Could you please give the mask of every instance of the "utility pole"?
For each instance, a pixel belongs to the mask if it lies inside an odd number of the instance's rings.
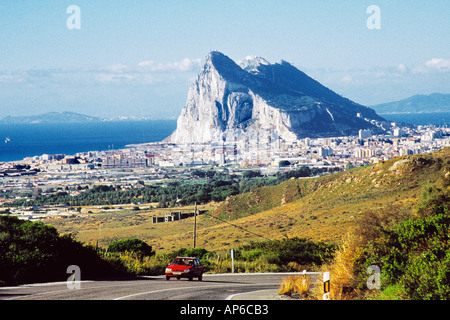
[[[96,251],[98,251],[98,243],[100,239],[101,241],[101,221],[99,221],[99,236],[96,242]]]
[[[196,248],[196,239],[197,233],[196,235],[197,223],[197,205],[195,201],[194,221],[194,243],[193,248]]]

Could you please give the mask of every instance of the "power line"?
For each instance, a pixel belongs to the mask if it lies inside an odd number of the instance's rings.
[[[250,233],[259,237],[261,237],[267,240],[271,240],[269,239],[263,235],[258,234],[254,232],[248,230],[244,228],[234,224],[230,222],[214,216],[206,212],[203,214],[205,214],[215,219],[219,220],[224,223],[226,223],[232,226],[245,232],[246,232]]]
[[[195,201],[194,221],[194,242],[193,246],[195,250],[196,247],[196,243],[197,231],[197,204]]]

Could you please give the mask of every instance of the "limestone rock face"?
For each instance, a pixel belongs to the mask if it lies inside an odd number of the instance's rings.
[[[286,62],[271,64],[264,59],[247,57],[239,65],[222,53],[216,51],[209,53],[197,78],[190,88],[186,103],[177,121],[177,129],[167,140],[174,143],[209,143],[239,140],[254,134],[268,134],[287,141],[292,141],[305,137],[321,137],[350,135],[357,134],[359,129],[379,130],[369,120],[384,120],[371,109],[355,103],[338,95]]]

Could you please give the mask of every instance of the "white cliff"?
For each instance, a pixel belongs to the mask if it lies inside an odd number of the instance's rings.
[[[240,62],[240,66],[220,52],[211,52],[206,58],[203,66],[196,80],[190,88],[185,106],[182,110],[177,122],[177,130],[167,139],[174,143],[209,143],[225,141],[236,141],[255,134],[272,135],[287,141],[293,141],[304,136],[329,136],[356,132],[360,129],[370,127],[370,123],[356,116],[357,113],[364,114],[366,118],[381,120],[373,110],[359,105],[334,93],[286,62],[272,65],[262,58],[254,58],[248,57]]]

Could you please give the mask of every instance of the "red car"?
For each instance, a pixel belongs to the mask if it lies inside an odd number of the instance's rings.
[[[170,280],[171,277],[176,277],[177,279],[186,278],[192,281],[195,276],[200,281],[202,281],[203,267],[198,259],[193,257],[176,257],[172,263],[166,268],[165,272],[166,276],[166,280]]]

